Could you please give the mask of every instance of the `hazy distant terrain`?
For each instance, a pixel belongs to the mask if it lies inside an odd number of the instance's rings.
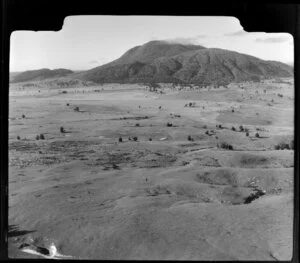
[[[47,69],[41,69],[37,70],[33,70],[17,73],[10,74],[10,82],[14,83],[21,82],[33,81],[42,80],[50,78],[57,78],[66,76],[73,73],[73,71],[65,69],[57,69],[53,70]]]
[[[9,258],[40,258],[48,256],[51,242],[55,245],[59,253],[70,256],[74,259],[167,260],[290,260],[293,252],[294,154],[294,84],[291,67],[278,62],[265,61],[235,52],[190,45],[177,45],[161,42],[151,42],[130,50],[120,59],[85,72],[54,71],[57,76],[47,70],[25,73],[10,84],[9,97],[9,219],[8,240]],[[39,256],[25,253],[25,248],[39,251]],[[129,83],[108,83],[113,81]]]
[[[274,61],[265,61],[252,56],[247,55],[232,51],[214,48],[208,48],[198,45],[187,45],[170,43],[162,41],[152,41],[140,46],[135,47],[129,50],[122,56],[118,59],[107,64],[85,71],[70,75],[70,77],[77,78],[98,83],[134,83],[157,82],[193,83],[201,85],[207,85],[211,84],[222,85],[226,85],[233,81],[258,81],[263,78],[278,77],[289,77],[293,76],[293,71],[292,67],[283,63]],[[12,82],[18,82],[40,80],[48,78],[59,77],[67,75],[74,72],[63,69],[53,70],[45,69],[40,70],[27,71],[17,75],[12,78]]]

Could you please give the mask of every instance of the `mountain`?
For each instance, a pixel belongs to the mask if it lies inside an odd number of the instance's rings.
[[[171,43],[166,41],[151,41],[143,45],[135,47],[129,50],[118,59],[104,65],[79,73],[76,77],[86,80],[101,83],[118,82],[122,83],[151,82],[176,82],[205,84],[218,83],[228,83],[234,81],[258,80],[262,78],[275,77],[288,77],[293,76],[293,70],[290,66],[280,62],[272,61],[266,61],[249,55],[227,50],[215,48],[208,48],[198,45],[188,45],[175,43]]]
[[[31,81],[42,80],[50,78],[54,78],[63,77],[73,73],[73,71],[66,69],[56,69],[52,70],[45,68],[42,69],[26,71],[21,73],[18,73],[10,74],[10,82],[14,83],[21,82]]]

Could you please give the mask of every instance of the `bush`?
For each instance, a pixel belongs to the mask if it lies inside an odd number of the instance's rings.
[[[236,131],[236,129],[233,125],[231,129],[233,130],[231,131]]]
[[[255,137],[258,138],[259,138],[259,133],[255,133]]]
[[[249,136],[249,132],[246,132],[246,136],[248,137]]]
[[[36,135],[36,140],[39,140],[40,139],[39,135]]]
[[[275,147],[275,150],[282,150],[286,149],[289,150],[294,149],[293,144],[293,139],[289,144],[287,143],[282,142],[276,145],[275,145],[274,149]]]
[[[64,126],[63,128],[61,125],[60,130],[60,132],[63,133],[65,132]]]
[[[149,141],[152,141],[152,138],[149,138]]]
[[[25,118],[25,115],[23,113],[22,118]]]
[[[119,142],[122,142],[122,137],[119,137]]]
[[[136,123],[135,126],[139,127],[141,125],[138,123]]]
[[[79,111],[79,107],[77,105],[74,109],[74,111],[78,111],[77,112]]]
[[[190,134],[188,137],[189,142],[190,141],[194,141],[194,140],[191,136]]]
[[[168,121],[167,126],[168,127],[172,127],[173,126],[171,122],[170,124]]]
[[[223,142],[222,143],[217,145],[219,149],[220,148],[229,150],[233,150],[233,146],[227,143]]]
[[[41,140],[44,140],[45,138],[43,134],[39,134],[41,135],[39,136]]]
[[[206,134],[208,135],[209,133],[208,129],[205,133]]]
[[[138,140],[138,137],[133,137],[133,140],[136,141]]]
[[[66,106],[69,106],[69,103],[67,103]]]
[[[206,129],[207,129],[207,125],[204,125],[203,128]]]
[[[242,133],[244,131],[244,127],[241,125],[240,124],[239,128]]]
[[[233,114],[235,112],[233,108],[232,111]]]
[[[20,140],[21,139],[19,135],[17,136],[17,140]]]

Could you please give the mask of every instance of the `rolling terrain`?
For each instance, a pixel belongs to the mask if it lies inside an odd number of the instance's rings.
[[[277,77],[259,82],[231,83],[225,87],[216,88],[160,83],[154,90],[142,84],[97,84],[83,80],[67,79],[51,79],[10,85],[9,108],[9,222],[8,237],[10,258],[41,258],[49,256],[51,244],[55,244],[58,252],[76,259],[165,260],[291,260],[293,251],[294,163],[293,139],[294,135],[294,84],[292,78],[281,78]],[[150,50],[144,64],[154,65],[167,61],[188,61],[195,56],[202,57],[195,64],[210,53],[210,66],[219,61],[214,52],[222,53],[223,61],[229,61],[226,52],[199,48],[187,51],[178,47],[166,57],[152,57]],[[227,69],[237,75],[256,71],[242,66],[242,56],[236,54],[241,72]],[[268,68],[253,58],[253,65],[263,71],[275,74],[274,68]],[[137,47],[127,54],[123,61],[128,61],[128,57],[140,58]],[[35,255],[26,253],[26,249],[33,249],[41,254]],[[183,50],[181,54],[173,55],[176,50]],[[120,67],[116,64],[105,67]],[[179,68],[172,76],[181,72]]]

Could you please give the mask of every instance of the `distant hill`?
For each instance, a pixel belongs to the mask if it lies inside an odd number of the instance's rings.
[[[274,61],[265,61],[252,56],[232,51],[215,48],[208,48],[198,45],[187,45],[162,41],[151,41],[141,46],[137,46],[129,50],[118,59],[107,64],[76,74],[76,78],[101,83],[118,82],[122,83],[149,82],[176,82],[205,84],[218,83],[228,83],[234,81],[258,80],[263,78],[272,77],[288,77],[293,76],[293,71],[292,67],[283,63]]]
[[[67,76],[75,72],[72,71],[67,69],[56,69],[52,70],[45,68],[42,69],[36,70],[32,70],[19,73],[11,73],[10,76],[10,82],[14,83],[19,82],[34,81],[47,79],[51,78],[55,78]]]

